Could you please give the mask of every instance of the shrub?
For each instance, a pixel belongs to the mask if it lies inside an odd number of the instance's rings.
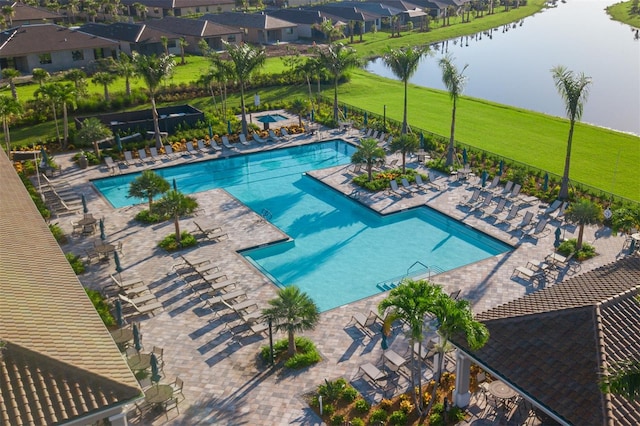
[[[465,412],[460,407],[454,406],[449,410],[448,415],[448,419],[456,422],[457,423],[465,419]]]
[[[400,410],[396,411],[394,411],[389,418],[389,421],[391,425],[405,425],[407,422],[407,414],[404,412]]]
[[[334,381],[330,381],[325,378],[325,383],[320,385],[318,388],[318,392],[326,401],[331,402],[335,401],[340,398],[344,389],[346,385],[346,381],[343,379],[338,379]]]
[[[438,413],[434,413],[429,416],[429,425],[432,426],[443,426],[444,422],[442,414]]]
[[[385,423],[387,419],[387,412],[383,409],[377,409],[372,412],[372,413],[369,419],[371,424],[375,424],[376,422],[380,422]]]
[[[49,224],[49,228],[54,237],[59,244],[65,244],[69,241],[64,233],[64,232],[59,225],[55,224]]]
[[[339,426],[343,424],[345,421],[345,416],[341,414],[337,414],[333,416],[330,421],[331,425]]]
[[[295,355],[287,360],[284,364],[286,368],[293,369],[300,369],[312,365],[321,361],[321,357],[314,347],[313,351],[304,354],[300,353]]]
[[[149,210],[145,209],[136,214],[135,219],[140,222],[150,224],[162,222],[168,220],[167,216],[155,213],[151,213]]]
[[[386,410],[390,409],[393,403],[391,400],[387,399],[382,399],[382,401],[380,403],[380,408]]]
[[[365,424],[365,423],[362,419],[358,418],[354,418],[350,420],[351,426],[364,426]]]
[[[332,404],[328,403],[327,404],[323,404],[323,414],[330,417],[334,414],[335,410],[335,408]]]
[[[576,252],[577,239],[570,239],[561,243],[557,250],[561,254],[565,256],[575,252],[575,258],[581,261],[588,259],[596,255],[595,247],[583,241],[583,245],[580,251]]]
[[[350,403],[354,401],[355,401],[358,396],[358,391],[354,388],[352,386],[348,386],[343,390],[342,395],[342,399],[346,402]]]
[[[314,345],[310,339],[299,336],[295,338],[295,342],[298,353],[285,362],[285,367],[292,369],[300,369],[318,362],[322,360]],[[283,353],[287,351],[288,347],[288,339],[277,340],[274,344],[274,356],[276,359]],[[260,351],[261,358],[266,362],[269,362],[270,352],[270,348],[268,345],[262,347]]]
[[[181,243],[179,246],[175,238],[175,234],[171,234],[165,237],[158,245],[160,247],[170,252],[178,250],[184,248],[191,247],[197,245],[197,241],[195,237],[188,232],[185,231],[181,233]]]
[[[401,411],[405,413],[405,414],[409,414],[413,409],[414,407],[410,400],[403,400],[405,401],[401,401],[400,406]]]
[[[366,400],[362,399],[358,399],[357,401],[356,399],[355,406],[354,404],[356,410],[361,413],[366,413],[371,409],[370,405]]]
[[[80,257],[72,253],[66,253],[65,256],[67,259],[76,275],[79,275],[85,272],[85,268],[83,263]]]
[[[98,291],[84,288],[89,298],[92,302],[96,310],[100,316],[105,326],[113,326],[117,324],[110,312],[109,307],[104,298]]]
[[[442,403],[435,403],[432,407],[432,413],[436,413],[440,414],[444,413],[444,404]]]

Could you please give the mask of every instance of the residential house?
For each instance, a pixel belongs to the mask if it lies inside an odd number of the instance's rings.
[[[4,425],[25,425],[96,424],[103,419],[108,419],[113,426],[127,425],[126,410],[143,397],[143,392],[130,369],[59,246],[3,150],[0,154],[0,203],[2,210],[0,217],[0,338],[0,423]]]
[[[320,11],[314,10],[300,9],[286,8],[267,11],[268,15],[278,19],[293,23],[297,25],[298,35],[301,38],[314,38],[323,37],[322,33],[314,28],[315,24],[320,24],[327,19]]]
[[[9,28],[24,25],[48,23],[60,23],[66,18],[62,15],[48,10],[48,9],[12,1],[0,1],[0,9],[9,6],[13,8],[13,15],[4,15],[5,19],[5,27]]]
[[[25,25],[9,29],[0,33],[0,68],[14,68],[24,73],[31,73],[33,68],[42,68],[50,72],[59,71],[87,66],[99,59],[109,57],[117,57],[118,42],[113,40],[60,26],[53,24],[40,24],[36,25]]]
[[[199,19],[206,20],[233,27],[240,28],[243,32],[243,40],[251,43],[264,44],[272,44],[280,42],[293,42],[298,40],[298,32],[297,25],[293,23],[262,13],[253,14],[233,12],[227,12],[220,14],[205,14]]]
[[[324,14],[326,14],[333,17],[332,22],[336,25],[346,25],[345,34],[348,34],[348,24],[352,21],[359,26],[364,25],[364,33],[370,32],[372,27],[376,26],[377,30],[381,28],[383,15],[379,14],[375,14],[358,8],[353,6],[344,6],[340,3],[333,3],[314,6],[309,9],[313,10],[317,10]],[[359,29],[354,29],[355,34],[359,34]]]
[[[620,370],[623,363],[640,360],[640,256],[634,255],[574,277],[566,281],[534,292],[479,314],[476,319],[484,323],[490,332],[490,339],[484,347],[475,351],[470,350],[463,338],[457,337],[452,341],[458,349],[455,402],[462,407],[469,401],[469,367],[471,362],[478,364],[493,376],[505,382],[536,407],[561,424],[590,425],[640,425],[640,402],[630,402],[620,396],[603,393],[599,385],[605,373]]]
[[[134,10],[131,6],[137,2],[147,7],[146,18],[160,18],[169,16],[182,17],[195,14],[204,13],[220,13],[235,10],[235,0],[122,0],[122,4],[126,6],[134,13]]]
[[[155,28],[144,23],[132,23],[119,22],[111,24],[91,23],[83,25],[80,30],[89,34],[114,40],[118,42],[120,51],[130,55],[134,51],[144,55],[159,55],[164,53],[164,47],[162,43],[162,37],[166,37],[168,42],[167,46],[170,53],[175,54],[180,54],[180,49],[178,43],[180,35]]]
[[[145,24],[156,29],[173,33],[183,37],[188,44],[185,48],[185,52],[200,54],[201,52],[199,45],[200,40],[205,40],[211,49],[218,50],[224,50],[224,42],[235,44],[242,42],[243,38],[243,32],[237,27],[233,27],[202,19],[193,19],[170,17],[146,21]]]

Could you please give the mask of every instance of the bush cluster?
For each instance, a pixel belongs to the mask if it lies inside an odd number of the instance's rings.
[[[67,259],[76,275],[79,275],[85,272],[85,266],[80,257],[72,253],[66,253],[65,256]]]
[[[181,242],[179,246],[175,237],[175,233],[167,236],[158,244],[158,246],[170,252],[190,247],[197,245],[197,241],[195,237],[188,232],[184,230],[181,234]]]
[[[116,325],[116,322],[110,311],[110,307],[107,303],[102,295],[98,291],[85,288],[86,293],[92,302],[96,310],[100,316],[104,324],[108,327]]]

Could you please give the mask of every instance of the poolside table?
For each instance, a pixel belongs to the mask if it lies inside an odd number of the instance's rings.
[[[133,340],[133,332],[131,328],[121,328],[119,329],[111,332],[111,335],[115,343],[120,345],[128,342],[132,340]]]
[[[173,394],[173,389],[170,385],[164,384],[155,384],[144,391],[145,397],[145,401],[150,404],[155,405],[161,404],[167,401],[172,398]]]
[[[139,354],[139,353],[127,358],[127,362],[129,366],[132,371],[138,371],[145,370],[150,368],[150,362],[151,354]]]

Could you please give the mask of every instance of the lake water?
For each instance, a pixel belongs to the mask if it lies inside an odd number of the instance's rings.
[[[566,118],[564,103],[555,88],[550,69],[559,64],[577,72],[582,72],[593,79],[588,100],[585,104],[582,122],[640,135],[640,40],[636,39],[631,27],[612,20],[604,9],[617,0],[571,0],[513,24],[473,36],[459,38],[432,46],[433,56],[424,58],[410,82],[427,87],[446,90],[441,79],[442,73],[437,63],[447,52],[451,53],[459,69],[469,63],[467,70],[468,81],[463,94]],[[367,64],[366,70],[381,76],[395,78],[380,58]]]

